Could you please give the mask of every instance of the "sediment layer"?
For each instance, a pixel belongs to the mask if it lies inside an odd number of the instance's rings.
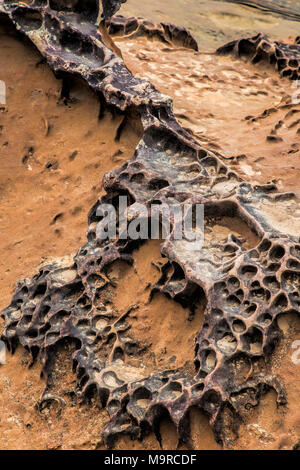
[[[300,20],[300,12],[293,8],[294,6],[293,2],[290,1],[286,2],[280,2],[280,0],[277,2],[265,0],[224,0],[230,3],[234,3],[251,7],[262,11],[268,13],[274,13],[282,16],[288,18],[294,19],[298,21]],[[285,4],[290,4],[290,6]]]

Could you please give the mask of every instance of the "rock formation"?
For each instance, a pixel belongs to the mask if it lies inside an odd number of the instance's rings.
[[[268,215],[270,211],[285,207],[286,201],[297,200],[292,192],[278,193],[275,183],[257,185],[244,181],[215,154],[203,148],[194,137],[180,126],[173,115],[171,100],[157,91],[151,83],[133,76],[120,58],[115,56],[103,43],[94,23],[98,14],[96,2],[90,1],[83,7],[69,7],[70,2],[37,0],[28,5],[3,0],[0,5],[0,12],[32,41],[58,77],[63,79],[62,99],[68,100],[71,77],[78,77],[86,82],[99,98],[101,119],[106,108],[122,117],[115,139],[119,139],[127,122],[135,117],[142,121],[143,134],[133,156],[121,168],[105,175],[103,185],[106,192],[89,211],[87,241],[69,265],[58,262],[43,267],[33,279],[19,282],[10,305],[2,313],[5,319],[4,339],[12,353],[19,343],[26,347],[35,359],[40,358],[46,383],[40,406],[61,398],[51,394],[51,362],[57,344],[65,339],[75,340],[77,348],[73,356],[73,366],[77,374],[76,394],[84,396],[97,396],[108,410],[110,421],[102,433],[107,445],[113,445],[115,436],[127,434],[140,439],[152,429],[160,440],[159,423],[163,416],[170,416],[177,428],[180,441],[189,442],[188,414],[192,407],[202,408],[210,419],[216,438],[219,442],[228,443],[233,433],[237,433],[244,407],[255,406],[266,391],[272,389],[276,391],[278,405],[286,403],[285,391],[277,377],[266,373],[266,364],[280,335],[276,319],[283,313],[299,313],[300,257],[299,235],[283,233],[275,226]],[[116,206],[120,195],[126,196],[129,204],[143,203],[149,208],[153,202],[170,206],[175,199],[182,204],[204,204],[206,225],[211,229],[203,248],[191,254],[188,239],[176,240],[173,231],[161,245],[161,252],[167,260],[160,268],[160,278],[150,295],[158,291],[190,309],[192,315],[200,302],[205,298],[206,306],[203,324],[195,339],[194,373],[185,369],[157,371],[147,375],[143,368],[130,364],[131,357],[143,358],[143,348],[129,336],[131,325],[128,311],[121,317],[116,316],[110,305],[109,290],[114,281],[110,278],[109,268],[117,259],[132,265],[132,253],[143,241],[124,240],[104,241],[97,239],[96,227],[101,221],[96,209],[105,202]],[[293,79],[298,68],[298,46],[270,42],[261,35],[253,39],[234,42],[220,49],[219,53],[236,51],[251,56],[255,63],[262,58],[273,61],[281,73],[288,71]],[[171,26],[148,27],[143,21],[116,17],[110,24],[111,32],[125,31],[129,33],[145,34],[196,49],[196,44],[188,32]],[[245,224],[256,243],[231,235],[221,241],[214,238],[214,228],[222,217]],[[102,2],[108,17],[117,10],[121,2]],[[241,378],[240,372],[244,367],[249,372]]]
[[[271,42],[266,35],[261,33],[251,38],[245,38],[235,41],[233,41],[221,47],[217,51],[218,54],[235,54],[240,57],[243,56],[250,60],[254,64],[262,62],[275,66],[281,77],[288,77],[292,80],[298,80],[300,75],[300,48],[297,43],[299,39],[297,37],[294,44],[285,44],[279,41]]]

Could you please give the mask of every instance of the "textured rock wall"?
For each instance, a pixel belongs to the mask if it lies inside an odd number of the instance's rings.
[[[218,54],[234,54],[240,57],[245,57],[250,60],[254,64],[261,63],[273,65],[280,74],[281,77],[288,77],[292,80],[298,80],[300,75],[300,57],[299,36],[295,40],[295,44],[287,44],[277,41],[271,42],[266,35],[261,33],[251,38],[245,38],[231,42],[221,47],[217,51]]]
[[[2,0],[0,11],[16,25],[36,46],[57,76],[64,79],[62,98],[68,100],[70,77],[75,76],[85,80],[100,99],[100,120],[106,108],[123,117],[115,139],[120,138],[127,121],[133,116],[140,117],[143,128],[143,135],[131,159],[120,168],[106,175],[103,182],[106,193],[89,211],[87,241],[70,263],[59,262],[43,267],[33,279],[19,282],[9,307],[2,312],[6,322],[3,337],[12,352],[19,342],[31,351],[33,358],[40,357],[46,382],[40,407],[60,398],[51,394],[51,359],[58,343],[67,338],[76,341],[77,348],[73,356],[73,366],[77,373],[76,393],[83,396],[97,395],[110,414],[110,421],[103,433],[106,443],[112,445],[115,436],[126,433],[140,439],[153,428],[159,440],[159,420],[168,414],[177,427],[180,439],[188,444],[189,436],[188,414],[191,407],[201,408],[207,413],[218,441],[227,443],[240,424],[242,408],[256,405],[262,394],[271,389],[276,390],[278,405],[286,403],[285,393],[277,378],[266,374],[266,363],[280,335],[276,318],[283,313],[299,313],[300,253],[299,237],[280,232],[269,218],[267,209],[284,208],[287,201],[296,199],[293,193],[278,194],[275,184],[255,185],[245,182],[218,157],[200,146],[197,141],[178,124],[173,114],[171,100],[157,91],[148,81],[134,78],[120,58],[115,56],[103,43],[100,35],[93,23],[99,12],[93,2],[83,11],[62,8],[65,2],[37,1],[27,6]],[[206,222],[212,230],[222,216],[245,224],[254,235],[255,243],[231,235],[225,240],[207,239],[203,248],[191,256],[188,240],[175,240],[173,232],[162,244],[161,252],[169,260],[161,269],[161,277],[154,289],[161,292],[194,311],[203,297],[207,302],[203,324],[195,340],[195,373],[182,369],[161,371],[146,375],[142,367],[130,366],[130,357],[143,354],[138,345],[130,336],[129,311],[119,319],[110,308],[106,293],[113,282],[109,277],[108,268],[116,259],[132,264],[132,252],[139,244],[130,240],[102,241],[96,237],[96,226],[101,220],[96,214],[99,204],[108,202],[117,206],[118,195],[127,195],[129,204],[159,202],[171,205],[175,198],[182,203],[204,203]],[[130,20],[116,18],[109,27],[130,31]],[[278,45],[277,49],[289,57],[296,54],[298,46]],[[237,45],[232,43],[219,52],[231,52]],[[257,51],[257,38],[247,42],[246,54],[254,41]],[[246,378],[239,372],[246,367],[249,371]],[[166,34],[171,41],[170,32],[178,29],[170,27]],[[160,25],[154,35],[162,35]]]

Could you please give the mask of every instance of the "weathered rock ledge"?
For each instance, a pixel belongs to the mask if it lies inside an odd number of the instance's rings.
[[[275,184],[255,185],[245,182],[213,153],[202,148],[196,140],[178,124],[173,114],[171,100],[157,91],[148,81],[135,78],[120,59],[105,46],[93,22],[97,18],[96,2],[88,2],[89,8],[79,11],[61,11],[62,2],[38,0],[27,6],[5,1],[0,2],[0,12],[32,41],[58,77],[64,80],[62,98],[67,100],[72,76],[85,80],[100,98],[99,120],[107,109],[124,117],[115,136],[119,139],[127,121],[138,118],[142,121],[143,135],[131,159],[120,168],[104,177],[105,195],[89,210],[87,243],[80,249],[70,265],[57,263],[43,267],[33,279],[19,282],[9,307],[2,312],[6,323],[3,337],[12,352],[19,342],[32,352],[33,359],[40,358],[47,383],[40,406],[59,399],[51,394],[51,358],[59,341],[68,338],[76,341],[77,349],[72,359],[77,375],[76,393],[83,396],[97,395],[110,414],[110,421],[103,434],[106,443],[111,446],[116,435],[127,434],[140,439],[152,429],[159,439],[158,421],[167,414],[175,424],[181,441],[189,443],[188,412],[194,405],[208,413],[217,441],[227,443],[238,430],[242,409],[256,405],[262,394],[271,389],[276,390],[278,405],[286,403],[285,391],[277,377],[267,375],[267,362],[281,334],[276,320],[279,314],[293,312],[299,314],[300,248],[299,236],[280,232],[271,222],[266,209],[284,206],[288,200],[296,200],[293,193],[278,194]],[[207,302],[203,325],[196,338],[194,355],[195,373],[191,374],[183,369],[154,372],[145,378],[142,368],[132,366],[125,360],[142,352],[130,336],[130,326],[127,313],[121,318],[115,317],[106,300],[105,292],[112,282],[107,275],[107,269],[116,259],[132,263],[132,251],[138,246],[138,242],[120,240],[105,242],[97,239],[95,228],[101,220],[96,214],[98,206],[103,203],[115,204],[119,195],[126,195],[130,204],[143,203],[149,207],[153,201],[171,205],[175,197],[181,203],[204,204],[206,220],[213,226],[219,218],[228,217],[245,223],[258,242],[249,248],[247,241],[231,235],[221,243],[207,242],[202,250],[191,253],[188,240],[174,240],[173,233],[162,243],[161,252],[169,260],[161,269],[161,278],[154,288],[194,311],[202,298]],[[196,48],[190,36],[173,27],[145,30],[145,22],[117,17],[110,26],[112,32],[120,31],[130,34],[132,22],[135,30],[170,41],[185,37],[181,45]],[[253,53],[273,49],[282,53],[285,61],[298,60],[299,46],[273,45],[262,37],[246,41],[228,45],[218,52],[230,52],[237,47],[239,52]],[[248,377],[241,382],[239,372],[242,367],[249,367]],[[296,65],[285,62],[284,70],[296,69]]]

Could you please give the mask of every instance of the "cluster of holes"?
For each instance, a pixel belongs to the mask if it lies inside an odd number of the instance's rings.
[[[49,0],[49,5],[51,9],[59,12],[61,11],[72,12],[80,14],[85,19],[89,21],[94,23],[96,21],[98,14],[98,0],[86,0],[83,2],[80,0]]]
[[[89,40],[82,36],[80,33],[65,29],[61,32],[59,40],[62,47],[66,50],[68,50],[82,57],[88,57],[97,58],[97,63],[99,60],[103,64],[105,57],[104,51],[96,46]]]
[[[14,21],[26,32],[37,30],[41,28],[43,23],[43,18],[41,13],[40,12],[33,9],[19,8],[15,9],[12,15]]]
[[[295,45],[284,45],[277,42],[273,43],[266,41],[260,34],[251,39],[244,39],[229,44],[221,48],[219,52],[227,54],[232,52],[236,45],[238,54],[251,59],[253,63],[257,63],[263,61],[267,62],[271,64],[275,64],[277,69],[282,76],[290,77],[291,80],[295,80],[299,78],[300,74],[300,53],[299,46]]]

